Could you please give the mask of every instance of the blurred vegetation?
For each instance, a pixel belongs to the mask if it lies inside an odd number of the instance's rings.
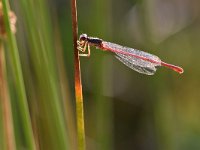
[[[128,68],[117,60],[109,53],[92,48],[90,58],[81,58],[81,64],[85,117],[86,138],[87,150],[134,150],[156,150],[200,150],[200,112],[199,108],[200,90],[200,68],[199,64],[200,44],[200,1],[196,0],[139,0],[86,0],[77,2],[78,12],[79,34],[86,33],[90,36],[96,36],[108,41],[143,50],[157,55],[164,61],[184,67],[185,72],[181,75],[165,68],[159,68],[155,76],[148,76],[140,74]],[[30,141],[35,144],[36,149],[53,150],[76,149],[76,136],[74,82],[73,46],[70,4],[70,0],[20,0],[18,1],[10,1],[11,8],[17,16],[17,31],[15,35],[16,44],[13,48],[8,35],[7,40],[1,40],[5,51],[7,79],[9,87],[9,95],[11,104],[16,145],[16,149],[31,149]],[[22,85],[17,84],[18,75],[12,53],[14,48],[19,55],[20,66],[22,81]],[[4,120],[0,119],[0,150],[6,149],[6,137],[4,131]],[[18,92],[24,84],[25,99],[28,110],[22,109],[24,105]],[[25,124],[24,115],[30,117],[31,130]],[[0,103],[0,117],[4,117],[2,103]],[[34,134],[34,141],[29,135]]]

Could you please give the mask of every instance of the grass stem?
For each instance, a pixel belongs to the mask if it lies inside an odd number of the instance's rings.
[[[72,22],[73,38],[74,52],[74,56],[75,74],[75,87],[76,105],[76,113],[78,138],[78,150],[85,150],[85,136],[84,119],[84,113],[83,104],[82,87],[81,79],[80,62],[77,47],[77,37],[78,33],[77,18],[77,13],[76,0],[71,0],[71,6]]]
[[[14,150],[16,149],[14,133],[13,124],[12,112],[10,100],[8,89],[6,74],[6,66],[5,55],[3,45],[1,40],[0,42],[0,106],[2,106],[3,121],[4,125],[4,131],[6,147],[7,150]]]
[[[6,30],[7,40],[8,47],[10,52],[10,56],[12,68],[12,72],[15,76],[15,85],[17,96],[19,98],[17,98],[19,106],[20,114],[19,114],[22,120],[22,127],[24,136],[27,143],[26,142],[27,147],[26,148],[30,150],[34,150],[35,148],[34,140],[33,135],[31,124],[30,115],[29,113],[25,90],[23,77],[21,67],[19,55],[17,45],[16,40],[12,32],[11,27],[9,15],[10,9],[8,0],[2,0],[3,8],[4,21]]]

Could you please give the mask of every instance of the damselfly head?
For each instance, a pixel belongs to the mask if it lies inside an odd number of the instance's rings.
[[[87,39],[87,34],[81,34],[79,38],[79,41],[86,41]]]

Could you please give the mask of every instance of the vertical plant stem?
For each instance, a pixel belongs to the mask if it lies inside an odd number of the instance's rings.
[[[77,36],[78,32],[77,21],[77,13],[76,0],[71,0],[71,4],[72,22],[73,38],[74,52],[74,56],[75,74],[75,87],[76,105],[76,113],[78,138],[78,150],[85,150],[85,137],[84,120],[84,114],[83,103],[82,88],[81,77],[80,66],[80,62],[77,47]]]
[[[22,126],[23,132],[26,142],[26,149],[33,150],[35,149],[35,147],[33,135],[31,126],[31,122],[28,108],[25,90],[24,84],[21,67],[18,50],[16,40],[11,30],[11,27],[9,17],[9,12],[10,10],[8,0],[2,0],[3,8],[4,19],[6,30],[8,47],[9,47],[11,63],[12,67],[12,71],[15,75],[15,85],[18,98],[19,107],[20,112],[20,116],[22,119]]]
[[[5,136],[6,148],[8,150],[14,150],[16,149],[14,133],[13,126],[12,114],[10,101],[7,84],[6,75],[6,66],[5,59],[4,50],[1,40],[0,42],[0,105],[2,106],[3,114],[4,132]]]

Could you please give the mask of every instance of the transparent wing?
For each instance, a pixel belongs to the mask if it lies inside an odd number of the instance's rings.
[[[130,68],[140,73],[148,75],[153,75],[156,71],[157,68],[155,67],[161,66],[161,62],[160,58],[152,54],[146,53],[146,52],[131,48],[122,46],[114,43],[106,42],[104,40],[103,45],[104,49],[107,50],[114,52],[116,55],[115,57],[124,64]]]
[[[123,55],[125,54],[116,53],[115,57],[124,64],[130,68],[140,73],[148,75],[152,75],[156,72],[156,68],[154,64],[153,66],[152,64],[148,62],[148,64],[146,61],[136,58],[135,58],[131,56]]]

